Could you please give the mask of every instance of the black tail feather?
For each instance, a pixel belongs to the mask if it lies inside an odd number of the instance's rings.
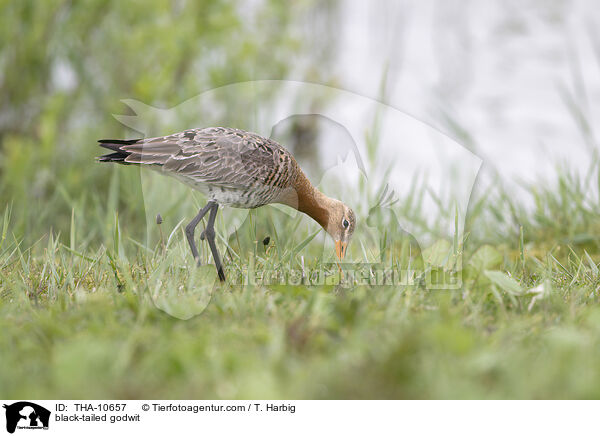
[[[116,139],[102,139],[97,141],[102,144],[112,144],[129,145],[134,144],[140,141],[141,139],[122,140]]]
[[[128,162],[125,162],[125,159],[128,155],[125,153],[121,153],[118,152],[114,153],[108,154],[98,157],[98,161],[101,162],[114,162],[119,163],[128,164]]]
[[[137,143],[141,139],[126,140],[110,139],[102,139],[97,141],[101,147],[109,149],[115,151],[120,151],[120,147],[126,145],[131,145]]]
[[[125,162],[125,160],[131,153],[120,149],[125,145],[131,145],[137,143],[140,139],[127,140],[109,139],[102,139],[98,141],[100,146],[107,149],[114,151],[114,153],[107,154],[102,156],[98,157],[98,162],[114,162],[124,164],[129,164],[129,162]]]

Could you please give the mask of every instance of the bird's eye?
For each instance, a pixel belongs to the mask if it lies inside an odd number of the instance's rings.
[[[349,222],[345,219],[344,218],[342,223],[343,227],[347,229],[349,225]]]

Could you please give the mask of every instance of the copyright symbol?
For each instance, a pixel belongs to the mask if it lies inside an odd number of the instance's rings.
[[[150,407],[148,404],[143,404],[142,406],[142,410],[145,411],[149,411]]]

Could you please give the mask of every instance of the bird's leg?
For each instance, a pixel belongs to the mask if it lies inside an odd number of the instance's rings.
[[[212,207],[211,207],[207,225],[203,233],[205,237],[209,244],[213,257],[218,274],[221,281],[225,281],[226,280],[222,265],[220,259],[215,242],[215,234],[214,225],[218,209],[218,203],[213,203]]]
[[[194,259],[200,264],[198,251],[195,243],[194,238],[195,229],[198,224],[206,214],[211,208],[211,207],[217,203],[212,202],[208,202],[207,205],[202,208],[194,219],[186,226],[185,230],[186,236],[192,252]]]

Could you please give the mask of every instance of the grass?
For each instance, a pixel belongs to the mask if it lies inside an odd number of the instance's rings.
[[[125,210],[128,220],[115,213],[124,209],[116,199],[119,189],[134,189],[119,182],[129,169],[115,168],[105,210],[95,206],[97,218],[89,219],[84,204],[105,205],[100,195],[81,203],[72,199],[68,232],[47,231],[32,242],[19,229],[27,228],[25,212],[5,207],[0,228],[0,398],[552,398],[600,398],[600,343],[598,198],[589,194],[597,178],[563,174],[553,183],[528,187],[534,207],[523,207],[499,188],[473,200],[466,226],[468,233],[464,244],[445,243],[465,255],[459,272],[453,262],[433,262],[436,253],[406,250],[406,245],[387,244],[389,259],[405,267],[418,266],[461,275],[464,284],[457,290],[427,290],[419,280],[407,286],[375,286],[353,283],[336,275],[338,271],[312,224],[279,216],[275,210],[256,211],[235,238],[219,240],[229,275],[239,274],[242,264],[259,271],[276,270],[285,273],[323,267],[330,279],[321,285],[218,285],[213,265],[194,268],[178,219],[192,216],[194,204],[186,211],[171,206],[160,227],[147,218],[149,239],[143,239],[143,212]],[[270,246],[264,248],[262,224],[272,222]],[[352,256],[375,262],[356,245]],[[201,244],[203,260],[210,260],[205,242]],[[387,232],[386,241],[401,235]]]
[[[429,191],[422,179],[415,177],[408,197],[399,199],[392,210],[372,208],[380,197],[361,182],[353,200],[360,223],[348,255],[375,268],[379,263],[463,280],[459,290],[430,290],[419,280],[403,286],[374,286],[341,277],[323,234],[308,219],[296,220],[275,209],[258,210],[245,218],[231,213],[218,217],[219,245],[230,278],[249,271],[276,271],[292,278],[296,285],[261,285],[249,280],[235,286],[218,286],[213,265],[195,268],[184,239],[182,219],[190,220],[203,200],[164,178],[157,189],[151,177],[126,168],[90,164],[99,151],[92,140],[103,137],[133,137],[137,132],[127,131],[108,114],[123,114],[122,98],[169,109],[206,90],[265,77],[334,85],[345,82],[335,64],[336,18],[342,8],[333,2],[299,2],[295,9],[273,2],[240,11],[230,2],[189,2],[185,13],[164,0],[145,1],[143,11],[119,2],[6,2],[0,17],[0,32],[8,42],[0,52],[6,66],[0,75],[0,287],[0,398],[341,398],[600,398],[600,271],[600,176],[591,87],[585,81],[590,60],[584,47],[557,47],[557,64],[571,70],[571,77],[555,75],[558,96],[579,133],[563,143],[570,148],[582,140],[589,149],[591,165],[574,171],[557,170],[555,178],[523,187],[527,201],[497,184],[472,196],[463,238],[443,231],[454,221],[455,209],[436,197],[437,213],[422,210]],[[203,114],[223,112],[224,125],[243,126],[260,117],[255,87],[249,86],[244,94],[224,94],[206,108],[188,111],[150,126],[159,134],[205,124]],[[423,108],[442,108],[433,117],[461,144],[477,154],[477,142],[470,129],[452,116],[453,96],[433,95]],[[374,170],[385,118],[379,111],[365,135],[366,163]],[[416,247],[413,238],[395,227],[396,212],[430,237],[428,246]],[[321,268],[328,275],[323,284],[305,285],[299,278]],[[393,75],[385,68],[378,101],[388,102]],[[239,217],[243,224],[231,238],[225,227]],[[212,262],[205,242],[199,245],[203,263]],[[261,102],[279,111],[270,91]],[[556,26],[542,16],[528,14],[538,24]],[[157,212],[165,219],[160,226],[154,223]],[[455,76],[460,90],[467,79]],[[567,53],[569,64],[558,59]]]

